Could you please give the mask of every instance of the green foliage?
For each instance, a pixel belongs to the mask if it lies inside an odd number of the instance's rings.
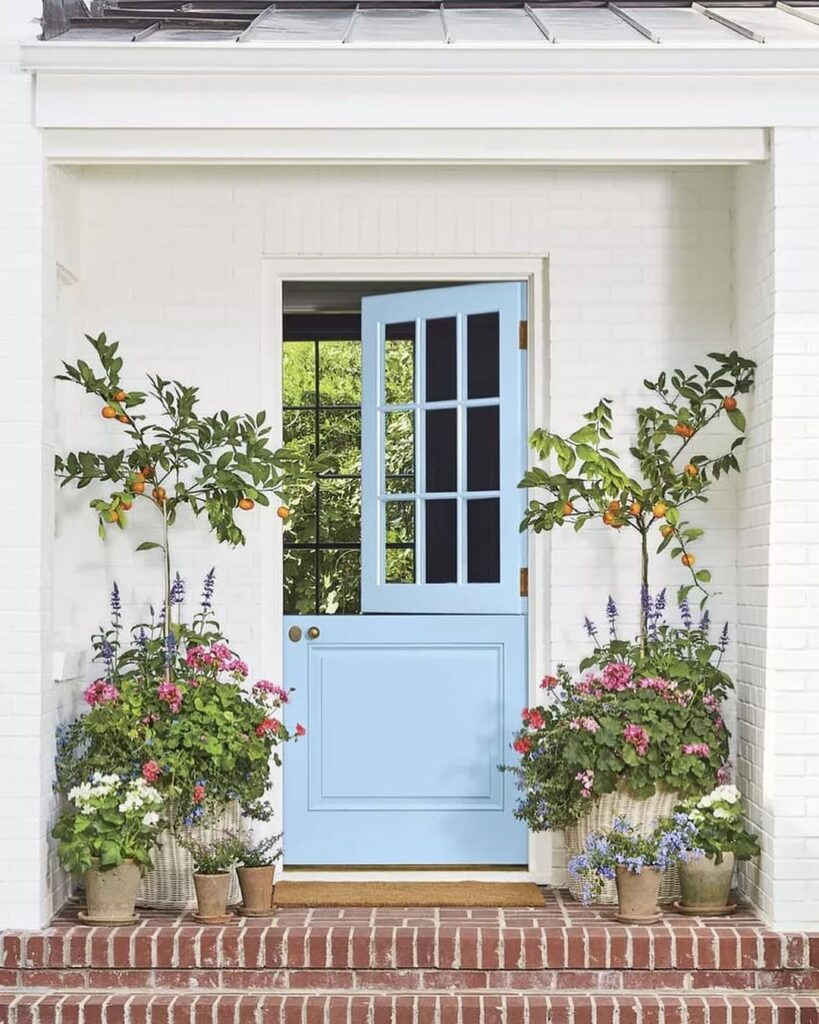
[[[133,859],[143,870],[151,867],[151,853],[164,822],[161,817],[163,799],[160,793],[142,778],[123,779],[117,774],[93,772],[89,779],[69,789],[66,794],[71,805],[62,812],[52,832],[58,843],[57,853],[61,864],[68,872],[81,873],[94,865],[103,871],[119,866],[125,859]]]
[[[269,494],[277,494],[286,482],[310,476],[298,455],[286,449],[270,449],[266,413],[231,415],[223,410],[210,415],[198,414],[198,388],[149,374],[147,389],[124,393],[120,383],[123,366],[118,343],[109,343],[104,333],[96,338],[86,336],[97,356],[102,372],[98,375],[83,359],[74,364],[64,363],[65,372],[56,379],[76,383],[123,419],[120,430],[126,444],[113,454],[79,451],[56,457],[55,469],[63,487],[70,483],[82,489],[96,481],[110,486],[109,496],[90,502],[98,517],[101,535],[112,522],[122,530],[128,525],[128,504],[148,503],[162,511],[170,526],[184,504],[196,515],[205,514],[218,540],[236,545],[245,543],[244,530],[234,521],[239,499],[248,498],[261,505],[269,505]],[[147,485],[143,494],[135,491],[133,486],[142,475]],[[167,496],[161,501],[154,492],[163,487]],[[153,400],[153,410],[147,409],[148,400]]]
[[[196,874],[207,875],[224,874],[239,862],[243,848],[243,839],[235,832],[227,830],[216,838],[206,841],[198,841],[182,829],[177,834],[178,843],[191,854]]]
[[[358,342],[330,341],[314,342],[287,342],[284,347],[284,434],[287,447],[307,462],[320,456],[326,465],[316,480],[288,480],[281,494],[293,514],[285,524],[285,611],[290,614],[306,614],[316,610],[316,593],[322,614],[354,614],[360,612],[360,553],[357,548],[361,533],[361,351]],[[413,414],[398,411],[385,416],[385,457],[390,493],[412,492],[415,456]],[[390,401],[410,401],[413,393],[413,348],[407,343],[387,343],[387,388]],[[396,544],[411,543],[414,537],[413,509],[410,503],[392,504],[387,541]],[[404,579],[411,578],[413,552],[393,547],[387,553],[389,578]],[[356,548],[310,550],[319,540],[323,545],[350,544]],[[305,545],[305,549],[294,549],[291,545]]]
[[[254,841],[250,835],[243,835],[237,862],[244,867],[266,867],[274,865],[281,857],[283,852],[280,843],[283,835],[279,834]]]
[[[760,849],[757,837],[745,829],[741,795],[733,785],[723,785],[700,798],[693,798],[681,804],[678,810],[689,815],[697,829],[698,844],[708,856],[713,856],[716,864],[722,863],[724,853],[731,852],[739,860],[747,860],[759,855]]]
[[[281,765],[279,747],[293,737],[278,716],[290,694],[265,680],[257,681],[248,693],[244,686],[249,669],[227,645],[210,610],[209,597],[191,624],[173,623],[169,642],[162,621],[136,624],[128,640],[121,640],[119,624],[94,638],[98,657],[105,662],[105,675],[85,691],[90,710],[58,733],[57,788],[62,794],[85,782],[94,771],[148,779],[162,795],[172,820],[196,823],[209,809],[237,799],[248,816],[266,819],[271,811],[264,799],[270,787],[271,764]],[[304,733],[298,725],[294,735]]]
[[[540,532],[571,524],[576,532],[593,520],[601,520],[607,527],[634,529],[640,536],[642,584],[648,587],[648,539],[657,526],[665,528],[656,552],[666,551],[690,570],[691,582],[679,591],[684,597],[695,587],[705,595],[712,576],[707,569],[697,569],[690,547],[704,532],[684,518],[685,508],[693,502],[706,502],[711,484],[722,476],[740,469],[735,453],[744,441],[745,419],[735,397],[749,392],[753,386],[755,363],[733,352],[709,354],[714,366],[696,365],[691,373],[678,369],[643,383],[658,402],[637,409],[636,440],[629,452],[639,472],[632,477],[617,451],[612,448],[612,414],[609,399],[603,399],[585,416],[583,425],[566,438],[540,428],[533,433],[530,444],[544,465],[527,471],[519,486],[546,491],[547,500],[534,498],[529,502],[521,528]],[[724,414],[740,435],[718,456],[693,452],[694,439]],[[643,620],[641,633],[644,639],[647,625]]]

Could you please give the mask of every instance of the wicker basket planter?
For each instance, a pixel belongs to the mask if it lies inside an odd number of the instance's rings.
[[[193,879],[193,865],[190,853],[180,845],[172,833],[166,832],[160,836],[160,844],[153,852],[154,869],[143,877],[137,896],[137,903],[142,906],[158,909],[190,909],[196,907],[196,896]],[[220,837],[228,830],[238,830],[240,825],[240,807],[234,802],[226,805],[205,824],[190,827],[187,831],[191,839],[200,843],[210,842]],[[229,904],[240,903],[241,896],[235,869],[230,870]]]
[[[565,830],[566,856],[570,859],[582,851],[588,836],[595,832],[606,831],[612,827],[615,818],[621,817],[631,822],[642,832],[648,832],[660,818],[669,816],[680,801],[680,796],[676,791],[663,789],[656,792],[654,796],[646,798],[635,798],[622,788],[612,793],[604,795],[591,806],[589,813]],[[660,886],[659,903],[669,903],[679,899],[681,894],[678,868],[674,868],[663,873]],[[605,882],[597,904],[617,905],[618,899],[615,881]],[[581,884],[569,875],[568,887],[574,899],[581,900]]]

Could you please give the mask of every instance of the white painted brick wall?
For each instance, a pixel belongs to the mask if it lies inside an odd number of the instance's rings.
[[[80,176],[79,245],[82,256],[73,300],[77,311],[74,333],[63,332],[65,357],[75,357],[82,347],[81,333],[104,330],[125,342],[132,371],[152,370],[201,384],[204,404],[254,409],[267,403],[270,388],[260,369],[266,340],[261,335],[261,256],[464,255],[550,256],[551,407],[553,427],[569,431],[602,393],[616,399],[621,430],[642,398],[642,377],[731,346],[731,172],[726,169],[540,170],[315,170],[86,168]],[[61,493],[57,523],[56,627],[58,643],[73,643],[89,634],[103,613],[111,578],[119,579],[127,605],[138,608],[159,590],[153,554],[133,555],[134,539],[119,535],[102,545],[83,496]],[[600,618],[607,593],[617,596],[627,621],[636,627],[639,578],[637,555],[627,536],[601,529],[554,535],[552,563],[551,663],[531,666],[536,679],[560,659],[573,663],[589,648],[580,628],[584,613]],[[272,674],[279,653],[276,622],[263,621],[259,594],[267,582],[260,564],[258,516],[246,550],[217,549],[199,526],[178,544],[180,568],[192,583],[215,561],[220,575],[219,608],[229,635],[259,673]],[[701,546],[701,561],[713,567],[719,591],[714,615],[734,621],[735,495],[729,483],[708,507],[709,538]],[[63,385],[57,387],[58,437],[74,447],[116,438],[117,426],[104,426],[94,405]],[[655,584],[682,582],[683,569],[661,560]]]
[[[814,537],[819,497],[815,453],[817,436],[816,401],[819,396],[819,295],[815,286],[819,264],[819,197],[814,183],[819,169],[819,129],[778,129],[772,133],[771,164],[737,171],[737,325],[761,366],[754,404],[750,459],[753,468],[744,481],[741,519],[744,536],[739,571],[740,670],[741,703],[739,737],[743,768],[742,782],[764,841],[760,865],[745,872],[749,891],[775,926],[819,928],[819,757],[819,692],[816,687],[815,658],[819,643],[819,550]]]
[[[50,735],[56,695],[49,676],[51,484],[45,467],[49,458],[44,437],[43,381],[43,168],[40,138],[31,126],[33,92],[31,79],[19,70],[18,40],[37,35],[38,0],[0,0],[0,298],[0,448],[5,484],[0,511],[0,647],[4,653],[0,681],[3,711],[0,721],[0,820],[4,824],[0,850],[0,926],[36,926],[51,914],[53,893],[60,898],[55,879],[49,877],[48,828],[51,796]]]

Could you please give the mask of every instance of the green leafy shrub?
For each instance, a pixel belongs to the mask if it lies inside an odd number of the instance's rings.
[[[242,849],[242,839],[235,831],[227,830],[215,839],[201,842],[182,832],[177,835],[178,843],[191,854],[195,873],[205,875],[224,874],[238,863]]]
[[[687,797],[703,795],[721,780],[729,750],[729,735],[719,708],[731,684],[718,665],[728,639],[724,632],[716,646],[708,642],[706,628],[660,626],[655,609],[660,600],[650,602],[649,641],[646,652],[639,641],[621,642],[614,635],[607,644],[597,643],[594,654],[582,663],[591,669],[577,681],[561,666],[556,677],[546,677],[541,685],[547,696],[543,704],[523,711],[523,723],[512,746],[522,756],[519,764],[505,767],[516,775],[521,796],[515,813],[535,831],[566,828],[584,815],[594,800],[623,786],[635,797],[647,797],[664,787]],[[609,612],[612,631],[616,611],[610,598]]]
[[[716,864],[722,863],[724,853],[733,853],[737,860],[748,860],[760,854],[758,839],[745,829],[741,795],[733,785],[723,785],[699,798],[693,798],[681,804],[678,810],[688,815],[697,828],[698,845],[703,848],[706,855],[713,856]]]
[[[105,673],[84,691],[90,710],[58,733],[57,784],[63,794],[86,781],[95,771],[145,779],[161,793],[173,820],[193,823],[203,818],[207,809],[237,799],[248,816],[264,819],[271,813],[265,798],[270,786],[271,764],[281,765],[280,745],[306,732],[297,724],[292,735],[279,716],[289,697],[288,691],[264,679],[247,686],[248,667],[228,645],[212,612],[214,574],[207,575],[200,608],[189,626],[179,619],[169,627],[157,619],[138,624],[124,637],[117,589],[112,593],[112,629],[99,631],[94,644]],[[183,601],[184,587],[178,578],[172,589],[172,611]]]
[[[68,872],[81,873],[92,867],[104,870],[114,868],[128,859],[135,861],[144,871],[152,866],[151,853],[163,824],[162,813],[164,801],[162,795],[142,778],[122,778],[118,775],[93,772],[88,780],[71,788],[66,794],[71,805],[63,811],[51,833],[58,841],[57,854],[62,865]]]

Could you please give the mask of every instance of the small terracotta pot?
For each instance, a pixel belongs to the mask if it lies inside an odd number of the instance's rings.
[[[705,911],[709,909],[718,910],[728,906],[735,861],[734,853],[725,852],[721,863],[716,865],[714,856],[704,856],[680,865],[680,875],[682,895],[681,905],[686,908],[694,908]]]
[[[651,867],[643,867],[639,873],[630,872],[627,868],[619,866],[616,869],[616,886],[618,895],[619,911],[616,918],[625,923],[644,924],[660,920],[661,916],[658,906],[659,889],[662,873],[659,869]]]
[[[220,919],[228,916],[227,906],[228,902],[231,876],[226,872],[219,874],[193,874],[193,880],[196,893],[199,917],[206,918]]]
[[[132,922],[135,916],[134,911],[138,886],[141,875],[140,867],[131,859],[124,861],[118,866],[103,870],[96,866],[89,868],[84,875],[87,908],[82,917],[84,921],[101,923]]]
[[[275,865],[270,866],[248,867],[238,867],[237,872],[243,903],[243,909],[250,912],[263,912],[271,909],[272,905]]]

